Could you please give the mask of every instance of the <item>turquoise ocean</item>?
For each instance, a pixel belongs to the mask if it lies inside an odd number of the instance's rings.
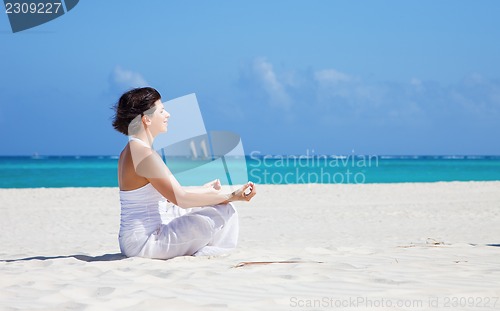
[[[373,156],[352,155],[344,157],[318,156],[248,156],[237,161],[238,169],[246,171],[249,180],[262,184],[341,183],[345,184],[366,183],[434,182],[445,181],[500,181],[500,156]],[[0,156],[0,188],[77,187],[117,187],[117,156]],[[183,179],[180,183],[186,186],[200,184],[199,180]],[[207,175],[205,182],[220,177]],[[176,168],[171,168],[174,173]]]

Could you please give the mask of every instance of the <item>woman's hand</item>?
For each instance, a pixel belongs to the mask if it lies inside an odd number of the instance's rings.
[[[219,179],[215,179],[215,180],[209,182],[203,185],[203,187],[212,188],[216,190],[220,190],[221,188],[221,184]]]
[[[248,183],[244,185],[239,189],[233,192],[230,201],[249,201],[256,195],[256,191],[255,184],[252,182],[248,182]]]

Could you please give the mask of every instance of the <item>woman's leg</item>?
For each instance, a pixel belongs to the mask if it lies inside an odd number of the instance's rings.
[[[222,204],[209,208],[211,209],[215,209],[218,214],[224,219],[224,225],[218,230],[216,230],[212,239],[207,245],[199,250],[194,254],[195,256],[212,255],[218,255],[226,253],[235,248],[238,242],[239,228],[239,223],[237,211],[232,204]]]
[[[207,246],[212,246],[210,255],[226,252],[236,246],[238,237],[238,219],[236,209],[230,204],[224,204],[211,207],[195,208],[192,212],[176,218],[167,224],[162,226],[159,230],[151,235],[138,256],[151,258],[166,259],[186,255],[193,255]],[[208,247],[205,251],[209,251]]]

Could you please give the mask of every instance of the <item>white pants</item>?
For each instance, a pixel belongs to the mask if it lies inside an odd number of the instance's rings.
[[[236,247],[238,238],[239,229],[238,216],[236,210],[233,205],[229,203],[209,207],[193,208],[189,213],[175,218],[166,224],[162,224],[159,229],[151,234],[140,252],[137,256],[142,257],[161,259],[167,259],[179,256],[190,255],[219,255],[227,252]]]

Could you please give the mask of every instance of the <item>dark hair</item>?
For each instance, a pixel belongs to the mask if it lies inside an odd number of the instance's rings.
[[[155,102],[162,98],[158,91],[150,87],[144,87],[142,88],[136,88],[128,91],[121,96],[118,102],[114,106],[115,114],[112,126],[118,131],[126,135],[129,135],[129,127],[131,123],[137,116],[141,116],[145,114],[145,112],[155,107]]]

